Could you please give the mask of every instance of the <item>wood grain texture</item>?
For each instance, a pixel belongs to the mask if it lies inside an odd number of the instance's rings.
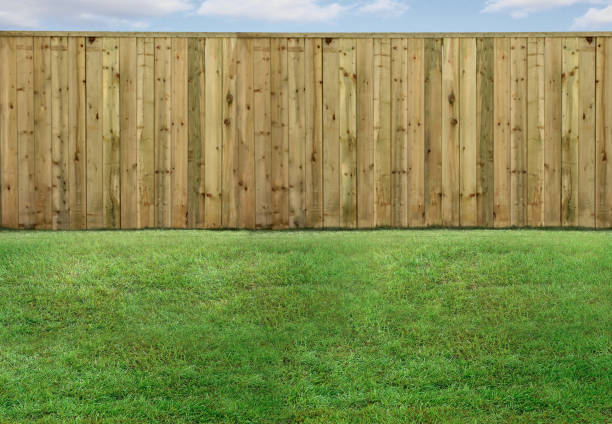
[[[287,60],[289,72],[288,77],[289,106],[288,117],[289,126],[288,131],[289,138],[288,149],[288,168],[289,190],[288,196],[289,204],[289,227],[298,228],[306,226],[306,184],[305,165],[306,142],[305,67],[305,39],[289,38],[287,47],[288,55]]]
[[[324,226],[328,228],[340,227],[340,131],[339,86],[338,79],[340,63],[339,56],[341,49],[341,45],[339,40],[329,38],[324,40],[323,45],[323,179],[324,191],[323,196]]]
[[[223,104],[224,100],[223,85],[223,39],[207,39],[205,54],[205,90],[206,94],[205,103],[205,150],[204,154],[205,162],[205,191],[206,195],[205,210],[205,227],[210,228],[219,228],[222,224],[222,196],[223,144],[222,140],[223,134]]]
[[[373,85],[374,69],[374,40],[364,39],[356,41],[357,107],[357,138],[356,142],[357,152],[357,213],[358,217],[357,226],[361,228],[370,228],[375,226],[375,197],[376,193],[375,186],[375,166],[374,119]]]
[[[424,190],[425,218],[425,225],[430,226],[442,225],[442,128],[440,124],[442,117],[442,39],[434,38],[425,41],[424,111],[424,141],[425,145],[424,174],[425,185]]]
[[[255,228],[271,228],[273,220],[272,207],[272,182],[271,177],[273,164],[272,159],[271,114],[271,96],[270,87],[271,77],[270,69],[271,57],[271,45],[269,39],[259,39],[253,41],[253,63],[260,63],[259,72],[254,73],[253,80],[254,124],[255,184]]]
[[[104,228],[104,213],[103,154],[103,103],[104,99],[102,94],[103,38],[89,37],[86,42],[86,128],[87,134],[86,157],[87,176],[86,185],[86,204],[87,214],[86,225],[88,229]]]
[[[494,219],[494,136],[493,132],[494,124],[494,42],[492,38],[481,38],[476,40],[477,46],[477,74],[476,78],[477,92],[477,160],[477,225],[484,227],[492,227]]]
[[[373,40],[374,47],[373,84],[373,129],[375,164],[375,227],[387,227],[392,225],[391,175],[391,40]]]
[[[322,39],[305,39],[305,121],[306,128],[305,177],[306,197],[305,201],[306,213],[306,226],[310,227],[319,228],[323,226],[323,161],[322,157],[323,151],[323,64]]]
[[[392,226],[397,227],[407,227],[408,223],[408,139],[407,132],[408,94],[407,43],[407,39],[391,39],[391,91],[392,95],[391,104],[391,164]]]
[[[52,90],[52,133],[53,193],[53,214],[52,229],[70,229],[69,214],[69,143],[68,68],[68,40],[64,37],[53,37],[51,42]]]
[[[460,194],[460,225],[466,227],[472,227],[477,225],[477,149],[478,145],[477,136],[477,80],[476,76],[477,58],[476,40],[466,39],[460,39],[460,73],[459,90],[461,94],[459,107],[460,111],[459,129],[460,149]]]
[[[52,228],[52,164],[51,99],[52,92],[51,81],[51,60],[50,49],[51,45],[49,37],[34,37],[33,46],[33,60],[34,68],[33,83],[34,97],[33,101],[34,127],[33,137],[35,161],[35,228],[48,229]]]
[[[546,38],[545,43],[545,81],[546,85],[545,98],[544,159],[544,226],[561,226],[561,141],[562,119],[562,39]]]
[[[16,84],[17,86],[15,39],[3,37],[0,41],[0,185],[0,199],[1,215],[0,226],[17,229],[19,223],[18,176],[17,111],[17,105]]]
[[[17,119],[18,177],[18,191],[19,217],[18,224],[19,228],[30,229],[34,227],[35,221],[35,173],[34,124],[33,101],[34,103],[33,82],[34,67],[33,58],[33,37],[19,37],[15,39],[16,61],[16,97]]]
[[[527,192],[527,67],[527,38],[510,38],[510,72],[511,84],[510,93],[511,97],[510,136],[510,179],[511,202],[510,207],[510,225],[521,227],[527,224],[526,206]]]
[[[544,224],[543,216],[544,208],[543,196],[544,166],[545,88],[545,40],[541,38],[529,38],[527,45],[527,158],[527,192],[526,205],[527,209],[526,224],[531,227],[538,227]]]
[[[422,39],[410,39],[407,44],[407,82],[408,86],[407,93],[408,98],[407,129],[408,161],[407,167],[408,175],[408,201],[407,222],[409,227],[423,227],[425,220],[425,185],[424,181],[425,175],[425,169],[424,165],[425,155],[424,110],[424,43]]]
[[[103,204],[104,228],[120,228],[121,224],[121,170],[120,105],[119,40],[115,38],[104,38],[102,45],[102,140],[103,147],[102,151],[103,175]]]
[[[511,46],[510,39],[494,39],[494,128],[493,132],[494,138],[494,227],[509,227],[511,223],[511,118]]]
[[[596,163],[596,227],[601,228],[612,228],[612,104],[609,103],[612,98],[612,39],[605,37],[597,38],[596,99],[596,153],[595,157]]]
[[[270,63],[271,71],[271,97],[270,101],[272,150],[271,157],[271,181],[272,199],[271,203],[272,215],[272,228],[276,229],[289,227],[288,188],[288,154],[289,136],[288,129],[289,109],[287,41],[286,39],[272,39],[271,44],[271,59]]]
[[[442,151],[442,225],[449,226],[458,226],[460,222],[460,170],[459,166],[460,156],[460,136],[459,131],[460,109],[460,60],[459,39],[451,38],[446,38],[443,42],[442,85]]]
[[[611,226],[610,131],[609,35],[579,34],[437,34],[304,35],[258,34],[109,34],[12,32],[0,34],[0,225],[15,228],[81,229],[88,228],[352,228],[446,226],[607,228]]]
[[[205,185],[205,126],[206,120],[205,63],[204,59],[205,51],[205,39],[188,39],[188,46],[188,155],[187,196],[187,225],[191,228],[201,228],[205,226],[205,202],[206,198]]]
[[[172,185],[171,187],[172,157],[172,66],[172,49],[171,38],[157,38],[155,42],[154,70],[155,78],[155,142],[155,221],[156,227],[163,228],[171,227]]]

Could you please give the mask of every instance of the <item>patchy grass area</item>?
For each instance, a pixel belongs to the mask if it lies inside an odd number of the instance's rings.
[[[449,422],[453,423],[608,422],[612,420],[612,232],[430,230],[426,231],[320,232],[225,232],[185,231],[97,232],[0,232],[0,422],[30,423],[251,422]]]

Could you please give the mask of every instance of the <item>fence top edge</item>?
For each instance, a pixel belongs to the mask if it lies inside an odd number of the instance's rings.
[[[612,31],[572,32],[473,32],[461,33],[445,32],[437,33],[433,32],[417,33],[367,33],[363,32],[353,33],[280,33],[273,32],[263,33],[235,32],[125,32],[99,31],[0,31],[0,37],[26,37],[30,36],[51,37],[135,37],[158,38],[178,37],[185,38],[316,38],[446,38],[499,38],[522,37],[585,37],[612,36]]]

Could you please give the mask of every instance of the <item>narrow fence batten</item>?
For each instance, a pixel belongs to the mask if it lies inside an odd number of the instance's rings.
[[[612,228],[612,107],[612,33],[326,34],[0,32],[0,227],[28,229],[177,228],[266,228],[485,227],[557,227]]]

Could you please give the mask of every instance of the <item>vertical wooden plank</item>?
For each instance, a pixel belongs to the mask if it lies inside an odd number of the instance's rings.
[[[391,40],[387,39],[374,39],[373,90],[373,127],[375,174],[375,227],[387,227],[392,225],[391,190]]]
[[[34,104],[33,81],[33,37],[18,37],[15,39],[16,59],[16,94],[17,124],[18,172],[18,184],[19,228],[29,229],[34,227],[35,219],[35,160],[34,140],[33,136],[34,130],[34,117],[33,108]]]
[[[372,39],[359,39],[356,44],[357,102],[357,192],[357,205],[358,227],[363,228],[370,228],[376,225],[375,217],[376,191],[375,178],[376,172],[375,168],[374,119],[373,85],[374,69],[374,43]]]
[[[562,119],[562,38],[545,38],[545,102],[544,155],[544,183],[543,188],[544,196],[544,216],[543,220],[545,226],[561,226],[561,141]]]
[[[510,126],[511,174],[511,188],[510,221],[512,226],[522,227],[526,225],[527,171],[527,73],[527,39],[523,37],[516,37],[511,39],[511,51],[510,55],[511,69],[511,122]]]
[[[459,89],[461,94],[460,99],[460,120],[459,124],[460,152],[460,226],[469,227],[476,226],[478,222],[477,203],[477,148],[478,144],[477,133],[477,98],[477,54],[475,38],[465,38],[460,40],[460,74]]]
[[[324,221],[324,226],[328,228],[333,227],[338,227],[340,223],[340,130],[339,124],[340,120],[338,72],[340,66],[339,55],[342,47],[339,39],[325,38],[323,45],[323,152]]]
[[[425,222],[424,192],[425,188],[424,180],[425,174],[424,162],[425,158],[425,138],[423,122],[424,118],[424,39],[410,39],[407,44],[408,50],[408,91],[408,125],[407,129],[408,147],[408,225],[412,227],[422,227]]]
[[[562,226],[578,226],[578,158],[580,115],[580,50],[578,38],[571,37],[564,39],[563,47],[562,96],[562,174],[562,193],[561,202]]]
[[[238,178],[237,193],[239,210],[238,226],[242,228],[255,228],[255,179],[254,156],[254,134],[253,111],[253,66],[252,39],[243,39],[238,40],[237,92],[237,134],[239,147],[238,158]]]
[[[199,228],[204,227],[205,217],[205,156],[205,124],[206,120],[205,97],[205,63],[204,59],[205,47],[205,39],[188,38],[188,138],[187,215],[187,225],[191,228]]]
[[[579,86],[580,106],[578,115],[580,119],[578,129],[579,133],[578,154],[578,205],[577,222],[580,227],[595,228],[595,185],[596,181],[595,170],[596,143],[595,138],[595,93],[596,43],[594,37],[579,38]]]
[[[187,39],[182,37],[173,37],[172,42],[172,60],[171,64],[172,74],[172,143],[172,170],[171,174],[172,196],[172,228],[186,228],[188,219],[187,204],[188,153],[188,71],[187,58],[188,54]]]
[[[103,67],[102,71],[103,123],[103,182],[104,224],[105,228],[119,228],[121,224],[121,178],[120,119],[119,40],[115,38],[103,38]]]
[[[596,174],[596,226],[600,228],[612,228],[612,222],[612,40],[608,37],[597,37],[597,56],[596,61],[597,65],[596,86]]]
[[[392,225],[396,227],[404,227],[408,226],[407,217],[407,210],[408,178],[407,174],[408,160],[407,131],[407,106],[408,102],[407,95],[407,39],[391,39],[391,82],[392,102],[391,106],[392,150],[392,175],[391,188],[393,209],[392,216]]]
[[[155,227],[155,111],[154,107],[155,101],[155,94],[154,89],[155,85],[154,70],[155,44],[153,38],[137,38],[136,100],[136,135],[137,151],[138,219],[137,224],[139,228]]]
[[[15,38],[9,37],[0,37],[0,142],[0,177],[1,189],[0,196],[1,212],[0,226],[17,229],[19,221],[18,180],[18,162],[17,126],[16,63]]]
[[[303,38],[289,38],[287,47],[288,55],[288,69],[289,109],[288,113],[289,119],[288,167],[289,189],[288,197],[289,203],[289,227],[297,228],[306,226],[305,177],[306,126],[305,119],[305,51]]]
[[[544,128],[544,95],[545,89],[544,38],[529,38],[527,49],[527,155],[528,162],[527,167],[527,225],[531,227],[538,227],[543,225],[543,198],[544,160],[543,156]]]
[[[222,160],[223,128],[223,107],[224,103],[223,86],[223,40],[219,38],[210,38],[206,40],[205,61],[205,90],[206,94],[205,103],[205,150],[204,154],[205,162],[205,188],[206,198],[205,227],[210,228],[219,228],[222,224],[222,174],[223,164]]]
[[[305,122],[306,129],[305,176],[306,199],[305,203],[306,211],[306,227],[320,228],[323,224],[323,165],[322,161],[323,145],[323,129],[322,125],[323,111],[323,72],[322,39],[308,38],[305,42]]]
[[[352,39],[340,39],[339,73],[339,113],[340,151],[340,193],[341,197],[340,212],[340,227],[355,227],[357,223],[357,189],[356,185],[357,163],[356,138],[356,52],[356,41]]]
[[[136,37],[124,37],[119,40],[120,88],[120,115],[121,193],[121,228],[138,228],[138,154],[137,131],[137,65],[138,55]]]
[[[66,37],[52,37],[51,43],[52,89],[53,94],[52,101],[52,122],[53,176],[53,219],[52,228],[57,229],[69,229],[69,198],[68,187],[69,181],[68,168],[69,123],[68,88],[68,46]]]
[[[452,38],[445,38],[443,42],[442,89],[443,100],[442,117],[442,224],[446,226],[459,226],[460,208],[459,190],[460,186],[459,157],[460,146],[459,139],[459,100],[460,96],[459,87],[460,70],[459,51],[460,39]]]
[[[171,160],[172,156],[172,89],[172,43],[170,38],[155,38],[155,45],[154,69],[155,79],[155,177],[155,223],[157,227],[168,227],[172,225],[171,217],[172,195],[171,178],[172,166]]]
[[[237,38],[224,38],[223,43],[223,84],[224,96],[223,119],[224,124],[222,140],[223,142],[222,199],[222,226],[229,228],[238,228],[238,201],[236,189],[238,182],[238,144],[236,130],[236,110],[237,80],[236,76],[237,70]]]
[[[272,183],[271,178],[272,166],[272,146],[270,120],[270,38],[259,38],[253,40],[253,62],[258,70],[253,75],[254,118],[255,180],[255,227],[260,228],[270,228],[272,224]]]
[[[103,39],[99,37],[88,37],[86,44],[86,94],[87,108],[86,112],[87,126],[86,160],[87,174],[87,181],[86,185],[87,199],[86,207],[87,213],[87,229],[104,228],[103,164],[103,98],[102,87]]]
[[[493,110],[494,106],[493,102],[494,92],[493,86],[494,82],[494,51],[493,38],[479,38],[477,42],[477,117],[477,186],[477,222],[480,227],[492,227],[494,216],[494,148],[493,135],[494,121]]]
[[[494,55],[495,59],[494,72],[494,186],[494,227],[507,227],[511,225],[510,208],[511,204],[510,157],[510,134],[511,130],[510,123],[511,119],[510,112],[511,97],[510,92],[511,81],[510,64],[510,38],[496,38],[494,42]]]
[[[424,179],[425,183],[424,192],[425,218],[425,226],[442,225],[442,132],[441,128],[442,110],[442,39],[425,39],[424,102],[424,114],[425,162]]]
[[[69,187],[69,211],[70,229],[85,229],[87,225],[87,217],[86,208],[87,204],[86,155],[86,79],[85,68],[86,64],[85,41],[84,37],[68,37],[68,110],[69,118],[68,154],[67,158]]]
[[[34,37],[33,63],[34,67],[33,85],[34,95],[34,132],[33,136],[35,156],[35,195],[36,199],[35,210],[35,228],[46,229],[52,228],[52,204],[51,200],[52,192],[52,150],[51,127],[51,97],[52,93],[51,80],[50,37]]]

